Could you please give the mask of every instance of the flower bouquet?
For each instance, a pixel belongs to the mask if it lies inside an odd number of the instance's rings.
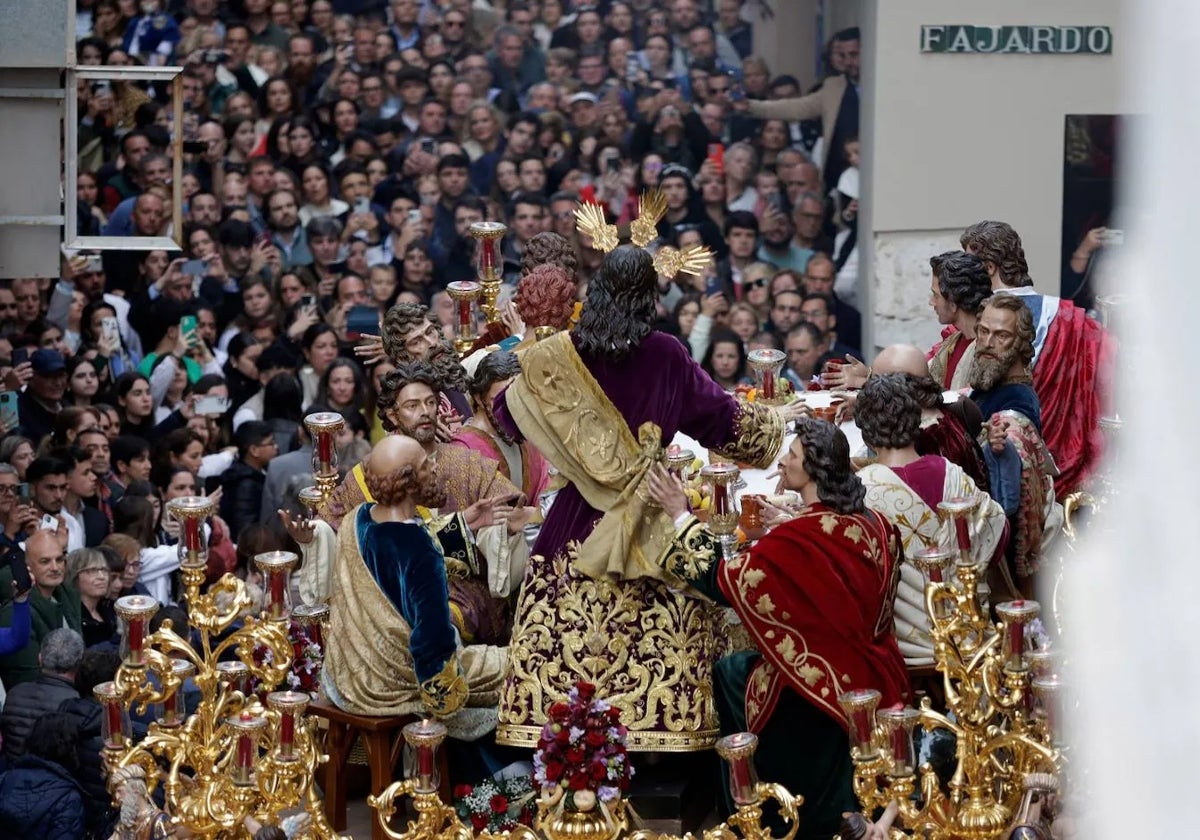
[[[588,812],[599,806],[604,813],[626,791],[633,772],[625,746],[627,730],[620,722],[620,711],[603,700],[595,698],[595,685],[580,681],[569,691],[567,702],[556,702],[550,707],[534,758],[534,782],[540,786],[542,801],[547,808],[561,807],[569,811]]]
[[[288,636],[293,652],[290,671],[286,679],[286,687],[293,690],[303,691],[312,694],[318,691],[321,671],[323,664],[323,647],[310,634],[307,628],[293,620],[289,625]],[[271,651],[263,645],[255,649],[254,654],[255,661],[261,665],[270,663],[272,659]],[[254,686],[254,690],[258,690],[259,686]]]
[[[475,832],[498,833],[511,830],[520,825],[532,826],[535,809],[535,803],[532,781],[528,775],[516,775],[498,779],[488,778],[474,786],[465,784],[455,786],[453,792],[455,809],[458,816],[464,823],[469,823]]]

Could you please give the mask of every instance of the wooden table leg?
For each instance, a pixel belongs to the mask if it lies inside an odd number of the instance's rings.
[[[336,831],[345,830],[347,823],[347,798],[345,774],[347,761],[354,741],[354,734],[348,726],[330,721],[326,741],[326,749],[330,760],[325,764],[324,781],[325,811],[331,827]]]

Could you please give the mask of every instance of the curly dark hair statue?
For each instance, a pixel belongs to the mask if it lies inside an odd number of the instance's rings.
[[[902,373],[905,384],[909,391],[922,409],[940,409],[944,402],[943,391],[940,385],[930,376],[919,376],[908,373]]]
[[[802,417],[795,422],[796,434],[804,450],[803,467],[816,484],[818,498],[837,512],[843,514],[863,513],[866,509],[864,502],[866,491],[850,460],[849,443],[841,430],[829,422],[812,418]]]
[[[864,442],[873,449],[903,449],[914,444],[919,430],[921,415],[921,407],[905,379],[906,374],[890,373],[870,377],[859,393],[855,408],[855,418],[862,432]]]
[[[410,355],[404,345],[403,337],[417,327],[422,326],[430,320],[427,307],[421,304],[397,303],[388,310],[383,319],[381,326],[383,348],[390,361],[395,364],[410,360]]]
[[[938,282],[940,293],[949,301],[970,314],[977,315],[980,310],[982,301],[992,294],[991,282],[983,261],[977,256],[961,251],[949,251],[930,258],[930,265],[934,276]]]
[[[472,398],[481,406],[488,390],[498,382],[502,382],[513,378],[520,374],[521,370],[519,360],[514,353],[507,351],[495,351],[484,356],[480,361],[470,382],[469,391]]]
[[[561,268],[567,272],[571,281],[575,283],[578,267],[578,258],[573,245],[568,239],[556,233],[548,231],[534,235],[526,244],[522,257],[520,278],[528,276],[537,267],[551,265]]]
[[[967,228],[960,237],[960,243],[963,249],[973,253],[986,263],[990,262],[996,266],[1001,283],[1010,287],[1024,287],[1033,285],[1020,236],[1009,224],[997,221],[981,221]]]
[[[641,248],[626,245],[618,247],[607,255],[588,287],[588,292],[580,320],[575,329],[581,354],[620,360],[624,358],[650,334],[656,312],[657,276],[651,255]]]
[[[381,424],[386,431],[391,432],[396,431],[396,426],[389,417],[390,410],[394,408],[399,392],[412,383],[426,384],[438,396],[442,390],[442,385],[432,366],[425,362],[403,362],[381,378],[377,405]]]

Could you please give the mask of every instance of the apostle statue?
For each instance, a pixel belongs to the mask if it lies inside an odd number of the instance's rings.
[[[372,449],[363,478],[371,500],[352,507],[337,535],[336,556],[329,569],[330,616],[321,686],[334,704],[352,713],[376,716],[428,714],[449,718],[465,706],[494,707],[502,677],[504,649],[485,645],[459,646],[459,635],[452,620],[446,561],[417,507],[439,508],[444,502],[438,464],[419,441],[405,435],[389,435]],[[293,526],[298,542],[310,535]],[[478,723],[486,732],[485,716]]]
[[[796,422],[797,435],[779,462],[782,487],[797,492],[803,505],[747,550],[726,560],[707,528],[689,513],[682,484],[658,465],[651,474],[647,489],[675,526],[671,548],[660,561],[673,574],[720,603],[732,604],[758,648],[733,654],[717,662],[715,687],[722,734],[751,730],[760,737],[755,760],[760,778],[776,781],[804,799],[800,838],[828,838],[837,831],[844,811],[858,811],[846,719],[837,699],[849,689],[874,688],[882,693],[881,708],[905,701],[909,686],[904,663],[893,633],[892,606],[903,556],[896,529],[885,517],[865,506],[866,489],[853,471],[846,436],[831,423],[804,417]]]
[[[170,817],[155,805],[148,791],[145,769],[140,764],[115,768],[108,778],[108,786],[120,811],[118,821],[110,840],[166,840],[175,834]]]
[[[917,442],[923,410],[905,374],[874,374],[858,394],[855,415],[865,443],[877,454],[877,460],[861,469],[858,475],[866,489],[866,506],[888,518],[898,528],[905,556],[910,558],[921,549],[950,544],[950,537],[941,525],[937,505],[950,499],[979,498],[979,505],[969,524],[972,558],[983,581],[994,560],[999,559],[998,567],[1004,569],[1003,551],[1007,542],[1007,522],[1003,508],[979,488],[963,469],[943,456],[918,454]],[[902,567],[895,605],[895,633],[906,664],[911,667],[932,665],[935,661],[930,618],[925,608],[925,575],[909,562]],[[982,585],[981,594],[986,598],[990,590]]]
[[[680,430],[727,458],[766,467],[781,448],[785,421],[793,413],[759,404],[739,403],[708,378],[676,337],[653,331],[658,276],[650,254],[635,246],[612,249],[590,284],[580,320],[573,332],[560,332],[527,348],[521,358],[522,373],[494,402],[496,428],[533,444],[568,482],[555,498],[535,543],[517,604],[496,740],[504,744],[534,746],[552,702],[563,700],[577,679],[595,683],[598,694],[621,710],[630,750],[696,751],[710,747],[718,734],[711,685],[713,606],[683,593],[681,582],[656,562],[670,547],[674,529],[669,517],[648,505],[644,489],[647,472],[664,458],[664,448]]]

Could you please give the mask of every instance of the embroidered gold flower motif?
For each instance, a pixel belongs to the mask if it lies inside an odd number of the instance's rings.
[[[838,517],[832,514],[824,514],[820,520],[820,525],[824,533],[828,535],[832,535],[838,523]]]
[[[797,654],[795,643],[790,636],[785,636],[779,643],[775,645],[775,650],[784,660],[790,664],[795,658]]]
[[[845,528],[844,533],[845,537],[850,541],[856,544],[862,540],[863,534],[862,528],[855,524]]]
[[[758,613],[762,615],[769,615],[774,612],[775,606],[769,595],[770,594],[764,594],[756,601],[755,608]]]
[[[750,588],[754,588],[765,579],[766,573],[760,569],[754,568],[746,571],[742,578],[747,583]]]
[[[818,667],[811,665],[805,665],[798,668],[797,672],[804,682],[810,686],[815,686],[824,677],[824,672]],[[826,693],[829,690],[825,689]]]

